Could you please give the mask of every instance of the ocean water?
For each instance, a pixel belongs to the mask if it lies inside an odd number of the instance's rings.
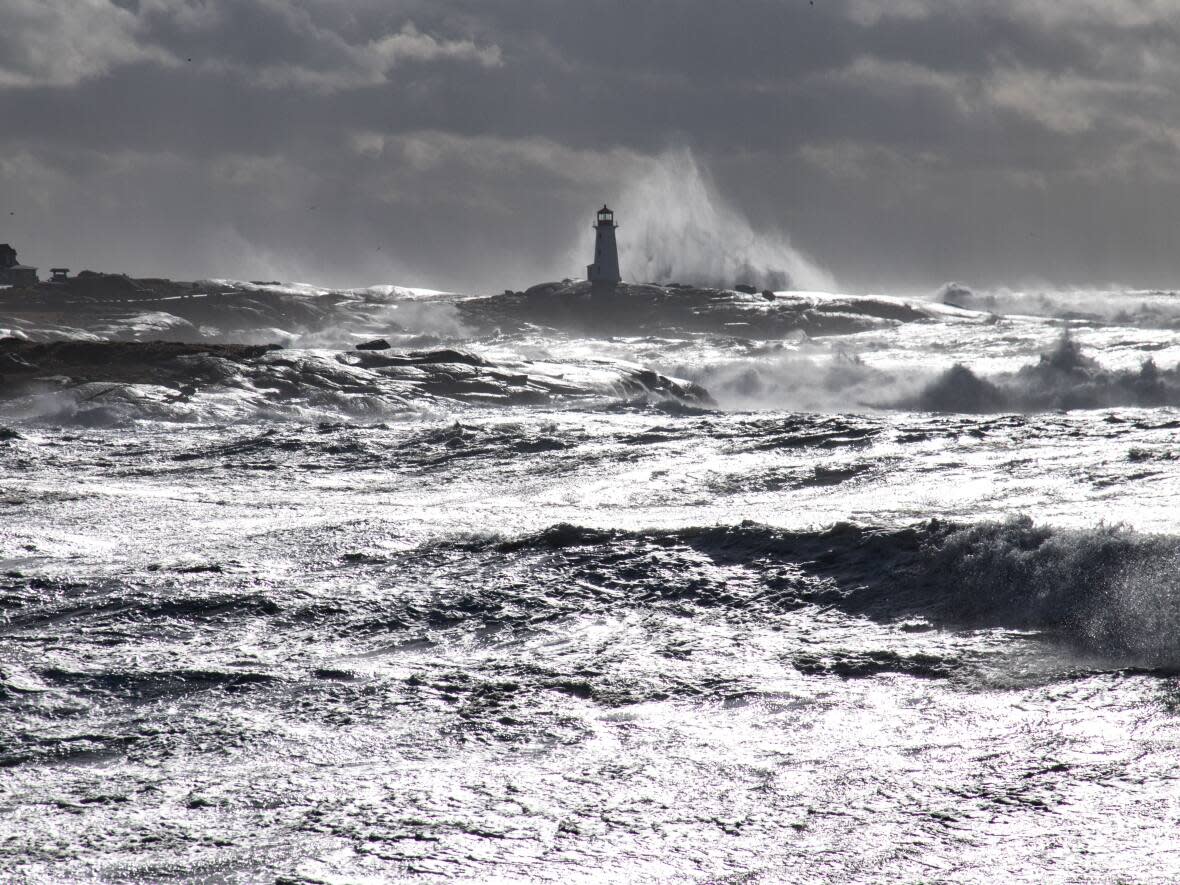
[[[633,308],[577,292],[485,299],[390,287],[334,292],[224,283],[235,293],[199,320],[162,305],[54,326],[0,312],[0,326],[28,340],[280,342],[285,348],[241,361],[182,354],[133,379],[63,364],[0,403],[0,879],[7,882],[1171,882],[1180,878],[1180,298],[1170,293],[974,293],[954,289],[942,301],[781,293],[774,300],[692,290],[635,290]],[[305,305],[298,324],[262,314],[278,303]]]

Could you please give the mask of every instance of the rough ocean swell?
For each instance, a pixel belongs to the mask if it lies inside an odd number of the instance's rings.
[[[601,291],[570,280],[488,297],[386,287],[346,291],[220,280],[189,284],[88,275],[66,287],[0,293],[0,870],[7,881],[278,882],[432,881],[929,882],[1172,882],[1180,875],[1180,787],[1173,768],[1180,737],[1180,540],[1173,517],[1180,502],[1180,299],[1170,293],[975,293],[953,285],[929,299],[641,285]]]

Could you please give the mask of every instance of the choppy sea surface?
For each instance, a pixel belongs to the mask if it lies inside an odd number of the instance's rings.
[[[179,393],[166,383],[46,377],[36,391],[0,400],[0,879],[6,882],[873,882],[1166,883],[1180,878],[1180,334],[1180,296],[1169,293],[948,294],[940,301],[822,295],[734,296],[709,321],[699,292],[638,292],[635,328],[580,293],[540,318],[520,296],[479,300],[389,287],[334,294],[292,286],[283,297],[337,300],[320,326],[200,329],[159,310],[74,328],[0,316],[0,326],[22,339],[152,340],[182,329],[189,338],[283,343],[284,348],[243,363],[183,356],[199,383]],[[794,325],[765,311],[807,307]],[[388,350],[352,349],[383,336]]]

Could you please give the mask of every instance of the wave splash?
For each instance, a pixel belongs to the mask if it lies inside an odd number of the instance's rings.
[[[1137,370],[1108,369],[1086,355],[1066,331],[1052,350],[1041,355],[1039,360],[1014,372],[983,379],[961,363],[952,366],[913,396],[900,399],[895,405],[929,411],[981,413],[1092,409],[1126,406],[1141,407],[1180,406],[1180,366],[1162,370],[1149,356]]]
[[[941,371],[919,368],[906,371],[878,368],[859,355],[839,349],[825,353],[806,340],[798,349],[694,366],[669,362],[663,370],[692,380],[709,390],[723,407],[738,409],[790,409],[823,412],[873,409],[972,414],[1023,413],[1081,409],[1180,407],[1180,364],[1166,369],[1149,357],[1136,369],[1109,369],[1088,355],[1066,331],[1053,347],[1040,355],[1037,361],[1013,371],[984,376],[960,362]]]
[[[821,532],[789,532],[753,524],[662,532],[610,532],[560,525],[536,535],[495,545],[500,553],[556,551],[575,575],[592,574],[604,586],[628,585],[640,596],[691,598],[698,603],[764,612],[806,605],[828,606],[886,622],[919,618],[945,628],[1002,628],[1040,631],[1086,654],[1102,656],[1120,665],[1180,670],[1180,538],[1138,533],[1121,525],[1071,531],[1036,525],[1029,517],[1015,517],[1006,521],[958,525],[935,520],[903,529],[877,529],[842,523]],[[673,563],[678,551],[706,557],[715,565],[739,566],[755,579],[710,583],[677,581],[675,568],[659,576],[646,574],[657,562]]]
[[[672,150],[655,159],[642,175],[625,188],[618,216],[629,232],[621,240],[621,262],[625,276],[633,280],[662,282],[675,281],[706,287],[724,288],[740,283],[777,291],[791,288],[835,290],[833,276],[788,242],[786,235],[755,230],[747,218],[720,198],[690,150]]]

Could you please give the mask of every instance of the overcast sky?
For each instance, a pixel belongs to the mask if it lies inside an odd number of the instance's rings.
[[[852,291],[927,291],[950,279],[981,287],[1008,284],[1180,286],[1180,5],[1173,0],[420,0],[0,0],[0,234],[28,263],[178,277],[232,276],[358,285],[383,281],[488,292],[582,272],[590,254],[592,212],[605,200],[619,205],[625,276],[726,274],[726,255],[785,265],[802,285],[836,285]]]

